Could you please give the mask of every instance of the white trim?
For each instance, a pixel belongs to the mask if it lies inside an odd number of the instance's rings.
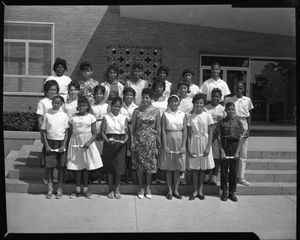
[[[44,43],[53,44],[52,41],[53,40],[38,40],[22,39],[4,39],[4,42],[10,43],[11,42],[23,42],[21,43],[25,42],[28,43],[26,42],[31,43]]]
[[[44,93],[34,92],[3,92],[3,96],[44,96]]]
[[[28,76],[29,74],[29,42],[25,42],[25,75]]]
[[[54,25],[54,23],[48,22],[34,22],[18,21],[4,21],[4,23],[14,24],[18,25],[16,24],[29,24],[36,25],[34,24],[39,25],[43,25],[41,24],[48,25]]]
[[[46,75],[48,76],[36,75],[10,75],[4,74],[4,77],[7,78],[46,78],[46,79],[50,76]]]

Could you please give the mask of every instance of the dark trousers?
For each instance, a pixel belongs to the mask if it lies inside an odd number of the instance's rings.
[[[228,191],[228,182],[229,182],[229,192],[236,192],[237,178],[236,166],[237,160],[231,159],[233,160],[222,160],[224,159],[220,160],[221,176],[220,187],[223,192]],[[228,168],[229,170],[229,179],[228,178]],[[230,181],[227,182],[227,179]]]
[[[221,186],[221,190],[228,192],[228,181],[229,183],[229,192],[236,192],[237,178],[237,167],[238,161],[234,159],[226,160],[222,159],[220,160],[221,176],[221,180],[220,184]],[[234,156],[236,150],[238,146],[238,140],[236,139],[221,139],[223,148],[225,152],[226,156]],[[228,176],[228,168],[229,170],[229,179]],[[228,179],[229,181],[226,180]]]

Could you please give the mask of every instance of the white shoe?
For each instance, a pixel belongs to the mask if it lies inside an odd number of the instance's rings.
[[[150,194],[146,194],[145,197],[149,199],[153,198],[152,197],[152,195]]]
[[[238,179],[238,183],[243,185],[246,186],[250,186],[250,183],[244,179],[240,179],[239,181]]]

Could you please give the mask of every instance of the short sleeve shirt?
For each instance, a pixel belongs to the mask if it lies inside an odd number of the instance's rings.
[[[46,97],[45,98],[39,101],[37,107],[37,111],[35,112],[39,115],[43,115],[42,116],[49,111],[52,107],[52,100]]]
[[[168,130],[179,131],[183,129],[183,124],[185,116],[186,117],[185,113],[180,110],[178,110],[175,112],[174,112],[169,109],[165,112],[164,113],[166,121],[166,130]]]
[[[53,80],[57,81],[60,90],[59,93],[60,94],[64,97],[65,100],[65,102],[68,94],[68,85],[72,82],[71,78],[65,75],[61,76],[51,76],[47,78],[45,82],[50,81],[48,80]]]
[[[46,130],[47,139],[56,140],[64,140],[65,134],[66,129],[70,127],[69,126],[68,119],[69,121],[68,115],[64,112],[59,110],[55,111],[51,108],[44,116],[43,122],[41,126],[41,129]]]
[[[221,138],[229,138],[239,140],[241,135],[244,133],[244,129],[242,124],[241,121],[234,117],[230,118],[232,119],[227,118],[223,119],[220,122],[219,120],[216,130],[216,132],[219,136],[220,133]]]
[[[133,113],[134,111],[138,106],[134,103],[133,102],[128,106],[124,103],[126,102],[123,102],[122,107],[120,111],[120,113],[126,116],[129,123],[130,121],[131,123]]]
[[[193,98],[196,94],[200,93],[200,89],[197,85],[193,84],[191,85],[190,85],[189,89],[190,91],[187,95],[188,97]]]
[[[73,116],[69,122],[73,125],[73,134],[78,134],[91,133],[91,125],[96,122],[96,117],[91,114],[87,113],[89,114],[82,116],[78,116],[77,114],[73,115]]]
[[[226,117],[226,114],[225,109],[222,105],[218,104],[217,106],[213,106],[210,104],[209,104],[205,106],[205,111],[211,114],[213,118],[214,122],[215,123],[219,122],[222,119]]]
[[[125,131],[126,127],[125,123],[126,119],[126,116],[122,114],[118,114],[116,117],[111,111],[108,115],[105,115],[106,123],[106,130],[105,134],[123,134],[127,133]]]
[[[200,92],[206,94],[207,96],[207,101],[211,101],[211,92],[213,89],[214,88],[219,88],[222,92],[222,96],[220,100],[221,102],[224,101],[224,96],[228,95],[231,93],[226,82],[219,78],[216,82],[214,79],[210,78],[204,82],[200,88]]]
[[[68,100],[65,104],[65,111],[67,114],[70,120],[74,114],[78,112],[77,108],[78,102],[78,100],[74,100],[72,101]]]

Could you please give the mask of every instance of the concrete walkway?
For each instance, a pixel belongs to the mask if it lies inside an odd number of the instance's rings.
[[[296,239],[296,195],[262,196],[238,196],[237,204],[231,201],[223,202],[216,196],[207,196],[203,202],[197,198],[190,202],[186,196],[182,200],[174,199],[170,201],[163,196],[153,195],[151,200],[145,198],[139,199],[133,195],[122,195],[121,200],[109,199],[103,195],[94,194],[92,200],[81,197],[77,199],[71,199],[65,195],[62,199],[58,200],[53,197],[51,200],[46,199],[44,194],[35,195],[24,193],[6,193],[8,233],[113,233],[126,232],[134,233],[149,232],[153,233],[160,232],[203,232],[208,233],[225,232],[253,232],[261,239]]]

